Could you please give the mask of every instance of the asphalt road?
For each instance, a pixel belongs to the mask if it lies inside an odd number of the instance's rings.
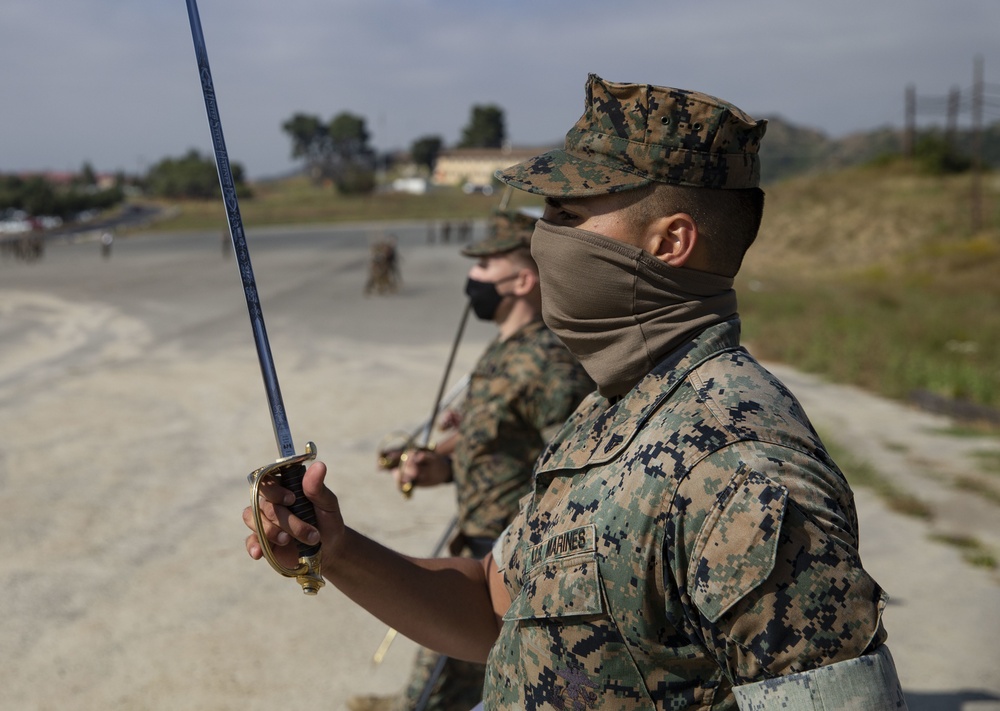
[[[0,707],[16,709],[269,709],[282,704],[335,708],[348,694],[393,692],[402,684],[414,646],[400,639],[379,668],[370,659],[386,629],[327,587],[315,599],[244,554],[239,514],[246,502],[245,473],[277,457],[235,263],[216,233],[118,239],[105,259],[97,243],[55,244],[34,264],[0,259],[0,538],[6,554],[0,558]],[[462,288],[468,263],[454,245],[426,244],[426,224],[276,230],[249,234],[251,254],[290,423],[300,450],[307,438],[317,443],[351,523],[390,545],[417,555],[431,550],[454,509],[450,490],[421,491],[404,501],[374,468],[374,453],[383,435],[427,418],[462,310]],[[867,489],[856,491],[866,565],[894,599],[885,615],[893,653],[912,711],[1000,710],[1000,581],[995,573],[964,562],[961,550],[930,537],[940,533],[974,535],[987,545],[1000,545],[1000,508],[954,483],[970,472],[989,481],[978,453],[998,450],[998,440],[948,435],[948,421],[776,366],[822,432],[931,505],[935,517],[928,522],[893,513]],[[368,243],[389,231],[399,239],[404,284],[398,294],[364,297]],[[492,334],[489,326],[471,322],[456,360],[455,377],[467,371]]]

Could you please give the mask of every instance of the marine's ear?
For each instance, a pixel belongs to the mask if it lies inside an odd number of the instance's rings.
[[[687,266],[698,269],[702,258],[699,248],[699,233],[696,221],[688,213],[674,213],[654,220],[647,226],[644,237],[644,249],[662,262],[675,267]]]
[[[539,278],[537,272],[525,266],[519,269],[513,282],[513,293],[520,296],[527,295],[537,288],[539,284]]]

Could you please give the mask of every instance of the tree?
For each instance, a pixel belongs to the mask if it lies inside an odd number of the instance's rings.
[[[426,167],[429,171],[433,171],[435,163],[443,145],[442,137],[436,136],[425,136],[418,139],[412,144],[410,152],[412,161],[417,165]]]
[[[85,187],[96,186],[97,182],[97,176],[92,166],[89,162],[84,162],[81,168],[78,178],[80,184]]]
[[[469,124],[463,129],[462,138],[459,144],[459,148],[501,148],[506,138],[505,125],[503,110],[494,105],[473,105]]]
[[[163,197],[174,198],[212,199],[221,197],[221,192],[216,165],[214,159],[201,156],[197,149],[192,149],[180,159],[165,158],[151,168],[147,175],[146,182],[148,190],[152,193]],[[240,163],[230,163],[234,183],[238,197],[250,197],[251,193],[244,179],[244,170]]]
[[[917,163],[927,172],[934,175],[940,175],[967,172],[972,166],[971,159],[959,153],[948,139],[938,132],[932,131],[925,134],[918,139],[914,148],[914,157]]]
[[[21,187],[21,203],[19,207],[31,215],[55,215],[60,213],[56,192],[54,188],[47,180],[40,176],[33,176],[24,181]]]
[[[8,209],[21,210],[33,216],[57,216],[65,220],[71,220],[79,213],[85,210],[102,210],[110,208],[124,200],[123,191],[118,187],[101,190],[90,189],[80,190],[78,186],[56,186],[42,176],[31,176],[26,179],[16,176],[0,176],[0,214]]]
[[[317,116],[298,113],[282,125],[283,130],[292,138],[292,158],[304,158],[310,176],[316,183],[330,179],[341,193],[350,194],[371,192],[375,185],[375,153],[368,145],[369,135],[363,118],[347,112],[341,112],[326,125]]]
[[[308,173],[314,182],[319,182],[324,178],[326,166],[331,149],[328,126],[322,122],[319,116],[297,113],[282,125],[282,129],[289,134],[292,141],[292,150],[291,155],[293,159],[304,159]]]
[[[369,135],[363,118],[347,112],[342,112],[333,118],[329,126],[329,132],[333,156],[332,168],[330,176],[341,194],[364,194],[372,192],[375,187],[375,152],[368,146]]]
[[[351,158],[371,152],[368,146],[369,135],[363,118],[347,112],[342,112],[333,118],[329,126],[329,134],[333,151],[342,158]]]

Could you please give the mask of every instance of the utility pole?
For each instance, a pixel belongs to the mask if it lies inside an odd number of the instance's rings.
[[[956,150],[957,127],[960,104],[960,89],[954,86],[949,93],[947,104],[947,117],[945,138],[948,145],[952,150]]]
[[[971,206],[971,226],[974,234],[982,228],[983,221],[982,208],[982,124],[984,84],[983,79],[983,61],[982,56],[976,56],[974,64],[974,78],[971,103],[973,128]]]
[[[907,85],[905,92],[905,114],[903,140],[903,156],[907,159],[914,158],[916,126],[916,89],[914,85]]]

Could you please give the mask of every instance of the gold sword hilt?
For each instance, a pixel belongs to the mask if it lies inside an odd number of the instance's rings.
[[[299,543],[299,565],[294,568],[286,568],[275,557],[271,545],[264,532],[264,525],[260,502],[260,486],[269,477],[286,484],[291,484],[293,489],[301,489],[301,478],[305,468],[305,463],[314,460],[318,454],[314,442],[307,442],[305,453],[283,458],[252,472],[248,477],[251,487],[251,504],[257,536],[264,556],[273,569],[285,577],[295,577],[306,595],[315,595],[325,583],[321,573],[321,564],[318,544],[311,546]],[[316,525],[315,516],[311,508],[304,514],[297,511],[293,506],[292,511],[311,524]]]
[[[426,444],[422,446],[415,446],[415,442],[420,432],[424,430],[423,426],[414,433],[394,432],[384,436],[378,448],[377,463],[379,468],[383,470],[391,470],[397,468],[409,458],[410,452],[422,450],[431,452],[435,450],[433,444]],[[403,496],[408,499],[412,496],[414,486],[412,482],[406,482],[401,485],[400,490]]]

